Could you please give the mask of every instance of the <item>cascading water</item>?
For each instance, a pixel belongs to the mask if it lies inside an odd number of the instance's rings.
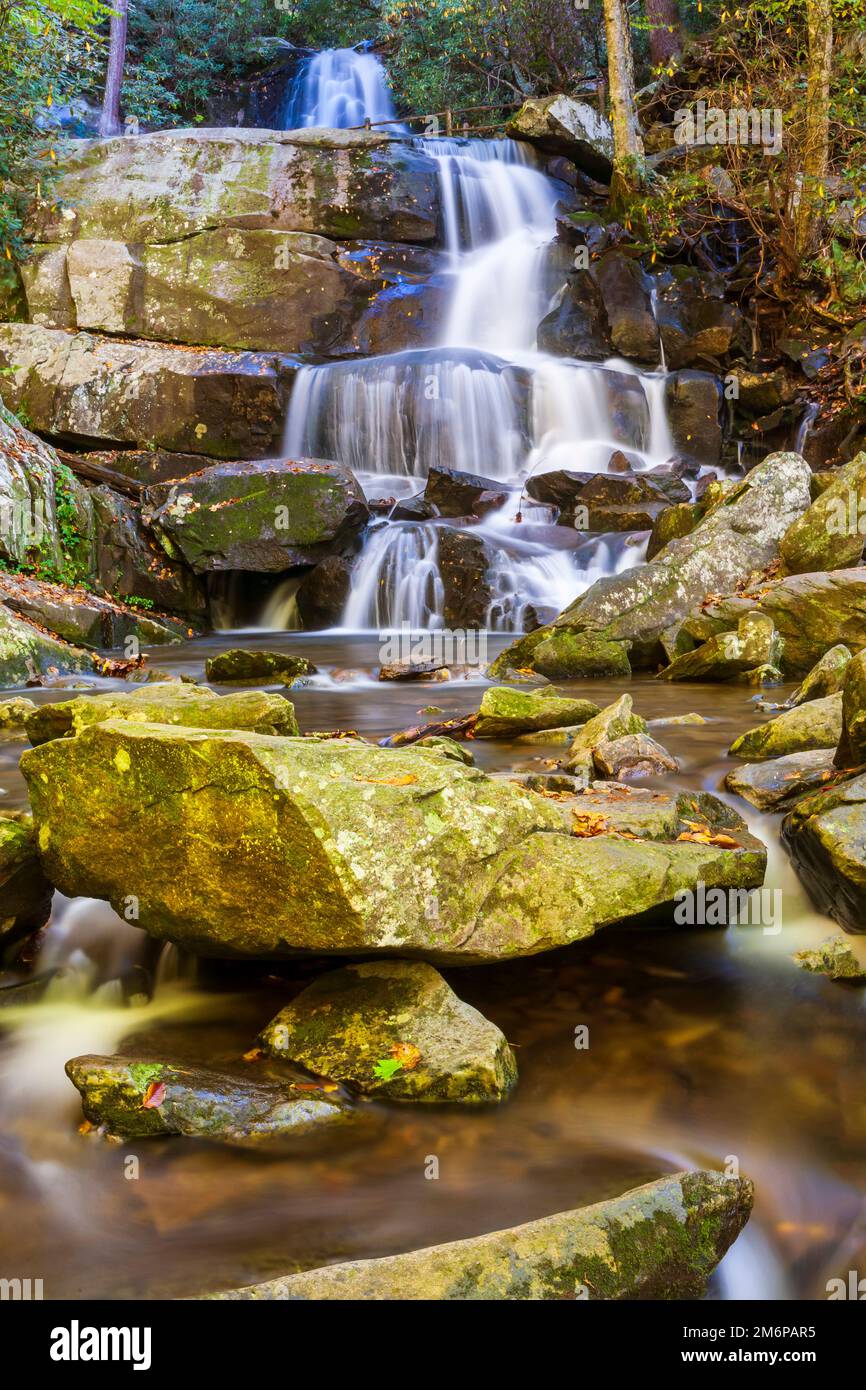
[[[421,490],[431,466],[451,467],[493,479],[511,494],[505,504],[482,521],[461,524],[487,548],[488,626],[498,630],[522,630],[527,609],[561,609],[599,577],[638,562],[643,549],[617,536],[556,536],[516,520],[527,477],[554,469],[605,472],[614,451],[625,450],[636,469],[662,463],[674,453],[665,413],[663,375],[641,373],[618,359],[602,364],[552,357],[536,350],[537,329],[563,279],[562,261],[554,251],[557,189],[538,167],[533,150],[512,140],[421,138],[412,143],[437,163],[443,226],[442,276],[450,286],[450,302],[439,344],[375,358],[303,368],[296,379],[286,429],[286,455],[335,458],[353,468],[369,498],[404,498]],[[343,626],[368,630],[409,621],[422,627],[441,626],[444,588],[438,567],[438,531],[441,524],[393,519],[374,528],[356,564]],[[549,508],[538,520],[552,521]]]
[[[379,122],[394,121],[395,113],[384,70],[378,59],[372,54],[351,49],[332,49],[317,53],[303,63],[289,92],[283,125],[288,130],[317,127],[324,128],[346,128],[362,125],[364,121]],[[396,125],[387,128],[393,130],[400,129]]]

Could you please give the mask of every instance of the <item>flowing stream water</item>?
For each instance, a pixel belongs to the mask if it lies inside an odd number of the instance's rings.
[[[714,1298],[824,1298],[827,1280],[865,1266],[866,1244],[863,991],[797,970],[790,952],[817,944],[833,927],[810,907],[779,844],[777,818],[748,814],[751,826],[771,848],[766,885],[781,894],[781,928],[611,929],[575,947],[504,965],[444,971],[459,994],[501,1026],[517,1053],[521,1080],[511,1100],[490,1110],[396,1106],[369,1137],[313,1150],[252,1152],[172,1138],[114,1145],[78,1130],[80,1103],[62,1068],[71,1055],[139,1046],[176,1059],[238,1060],[264,1023],[327,963],[199,963],[154,943],[100,903],[60,899],[32,966],[0,975],[0,1276],[43,1278],[46,1297],[166,1297],[249,1283],[322,1262],[398,1252],[492,1230],[595,1201],[682,1167],[736,1165],[757,1183],[756,1213],[711,1282]],[[479,149],[442,141],[435,150],[450,199],[448,252],[458,290],[444,342],[430,351],[307,370],[298,382],[287,434],[302,450],[346,457],[374,488],[405,478],[413,489],[438,455],[516,485],[534,466],[605,467],[609,448],[626,445],[647,464],[668,450],[657,378],[633,374],[633,416],[615,423],[608,407],[607,378],[627,369],[555,362],[535,352],[530,329],[553,206],[546,180],[510,146]],[[302,729],[348,728],[375,739],[419,721],[420,708],[434,702],[450,718],[476,709],[485,683],[479,680],[383,685],[374,680],[379,644],[371,633],[288,634],[276,624],[242,639],[310,657],[321,672],[293,694]],[[659,735],[681,762],[678,787],[719,791],[732,738],[761,718],[743,686],[673,686],[642,678],[562,684],[604,705],[627,689],[648,719],[699,711],[704,725],[665,727]],[[390,522],[374,530],[358,563],[345,626],[372,629],[394,620],[442,621],[435,527]],[[517,596],[496,626],[517,626],[522,602],[537,592],[556,605],[623,560],[610,540],[562,553],[529,541],[516,550],[513,513],[505,508],[482,526],[502,551],[500,592]],[[476,760],[491,773],[549,769],[559,749],[475,741]],[[205,658],[239,642],[228,632],[151,654],[158,667],[202,680]],[[0,739],[0,792],[5,810],[26,804],[18,738]],[[472,239],[454,231],[469,208],[471,227],[490,211],[490,230]],[[531,379],[531,409],[521,420],[514,384],[520,372]],[[521,296],[492,293],[498,283],[521,284]],[[589,1026],[589,1048],[575,1049],[577,1026]],[[63,699],[69,691],[36,690],[33,699]],[[441,394],[428,399],[421,384],[431,374]],[[425,1179],[431,1154],[439,1159],[439,1179]],[[866,938],[853,938],[854,951],[866,960]],[[491,658],[508,639],[492,635]]]

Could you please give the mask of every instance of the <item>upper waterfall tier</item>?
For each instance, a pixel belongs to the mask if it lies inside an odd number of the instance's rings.
[[[315,127],[341,129],[362,125],[366,120],[381,122],[395,120],[395,112],[383,67],[375,55],[346,48],[325,50],[315,54],[302,64],[289,92],[283,125],[286,130]]]

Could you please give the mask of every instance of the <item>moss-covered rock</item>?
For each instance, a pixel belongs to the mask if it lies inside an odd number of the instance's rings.
[[[660,673],[661,678],[670,681],[698,680],[709,681],[724,681],[741,679],[759,668],[773,668],[780,679],[782,644],[769,617],[755,610],[740,618],[736,631],[718,633],[693,650],[676,657],[667,668]]]
[[[259,1044],[269,1054],[300,1065],[315,1074],[345,1083],[362,1094],[397,1101],[484,1103],[502,1100],[518,1080],[514,1055],[500,1030],[455,994],[434,967],[418,962],[392,960],[351,966],[321,976],[277,1014],[260,1035]]]
[[[844,644],[837,644],[824,654],[809,671],[797,689],[790,698],[790,705],[795,706],[814,699],[819,699],[834,694],[843,689],[847,667],[851,660],[851,653]]]
[[[512,138],[529,142],[547,153],[564,155],[586,171],[598,177],[609,177],[613,158],[613,136],[610,124],[593,106],[561,93],[550,96],[529,98],[509,119],[505,132]]]
[[[609,641],[592,633],[576,633],[548,625],[533,632],[507,648],[490,666],[488,674],[491,679],[507,678],[510,673],[528,669],[551,680],[577,678],[587,676],[627,676],[631,674],[628,642]]]
[[[711,1274],[752,1213],[753,1190],[750,1180],[699,1171],[672,1175],[593,1206],[552,1216],[510,1229],[400,1255],[333,1265],[216,1295],[217,1299],[344,1300],[433,1300],[669,1299],[702,1297]]]
[[[803,751],[836,748],[842,733],[842,695],[837,693],[820,700],[813,700],[779,714],[762,725],[746,731],[733,742],[729,750],[729,754],[753,761],[776,758]]]
[[[814,902],[850,932],[862,933],[866,922],[866,776],[860,775],[837,783],[823,790],[813,792],[799,799],[782,823],[782,835],[794,863]]]
[[[317,668],[307,659],[284,652],[261,649],[245,649],[237,648],[222,652],[206,660],[206,679],[215,683],[251,683],[257,681],[290,685],[295,679],[315,673]]]
[[[834,479],[802,516],[792,523],[782,540],[780,548],[784,572],[793,574],[844,569],[860,563],[866,536],[866,453],[862,453],[837,471]]]
[[[770,455],[712,507],[690,534],[671,541],[650,563],[598,581],[557,617],[552,628],[609,644],[622,644],[633,667],[655,665],[663,655],[663,636],[699,607],[708,594],[733,592],[737,585],[778,559],[780,542],[788,527],[810,505],[810,469],[802,457],[792,452]],[[535,647],[548,638],[551,629],[542,629],[503,651],[493,669],[494,674],[508,668],[535,667]]]
[[[0,949],[38,930],[45,924],[50,914],[53,888],[46,878],[39,860],[31,817],[20,814],[0,816]]]
[[[92,1125],[103,1127],[109,1134],[132,1139],[169,1135],[179,1135],[247,1145],[280,1138],[306,1140],[356,1120],[353,1108],[336,1087],[312,1089],[289,1078],[177,1064],[152,1056],[108,1056],[86,1055],[71,1059],[66,1065],[67,1075],[80,1093],[85,1117]]]
[[[774,582],[763,589],[755,605],[771,618],[783,642],[783,666],[786,674],[799,676],[805,673],[831,648],[842,643],[853,653],[866,648],[866,566],[848,569],[795,575]]]
[[[30,750],[20,760],[29,788],[45,871],[62,892],[106,898],[122,911],[133,896],[142,928],[206,955],[277,957],[303,950],[334,954],[406,953],[444,962],[481,962],[531,954],[587,937],[601,926],[671,902],[676,891],[703,882],[752,887],[762,882],[765,856],[760,845],[718,847],[708,843],[647,844],[603,835],[590,839],[575,836],[562,806],[506,780],[496,780],[428,749],[381,749],[350,739],[290,739],[109,720]]]
[[[842,712],[843,726],[835,761],[838,768],[853,768],[866,764],[866,651],[861,651],[844,668],[844,683],[842,697]]]
[[[17,568],[28,563],[38,562],[58,568],[63,561],[58,531],[54,467],[58,459],[53,449],[21,425],[17,418],[0,404],[0,559]]]
[[[847,980],[862,984],[866,979],[866,969],[859,961],[848,943],[842,937],[829,937],[817,949],[804,949],[793,953],[792,959],[803,969],[824,975],[833,980]]]
[[[785,809],[800,796],[827,783],[834,776],[834,754],[831,748],[797,752],[765,761],[747,764],[728,773],[725,779],[726,787],[763,811],[773,811]]]
[[[549,729],[564,725],[584,723],[599,712],[599,707],[588,700],[566,696],[552,689],[525,691],[502,686],[495,686],[486,690],[482,698],[474,731],[475,736],[481,738],[508,738],[518,734]]]
[[[14,697],[0,702],[0,733],[17,734],[23,732],[27,717],[36,710],[37,706],[32,700],[24,697]]]
[[[362,489],[348,467],[324,460],[279,459],[215,464],[176,482],[154,485],[145,492],[145,517],[197,573],[221,570],[280,572],[300,564],[311,563],[329,551],[348,544],[366,522],[368,514]]]
[[[592,767],[594,751],[599,744],[616,740],[632,734],[646,733],[646,721],[640,716],[634,714],[632,696],[624,694],[589,720],[578,732],[570,746],[564,764],[568,771],[579,773],[588,772]]]
[[[0,604],[0,686],[6,687],[20,685],[43,676],[75,674],[94,671],[94,657],[89,653],[52,637]]]
[[[31,743],[35,746],[60,737],[79,734],[83,729],[108,719],[196,728],[238,730],[248,729],[261,734],[297,735],[298,728],[292,703],[279,694],[251,691],[219,695],[207,688],[176,682],[149,685],[129,692],[104,692],[38,706],[25,718],[25,728]]]
[[[630,733],[611,740],[601,740],[593,750],[593,759],[596,770],[601,777],[627,780],[645,776],[656,776],[678,771],[679,763],[661,744],[645,733]]]

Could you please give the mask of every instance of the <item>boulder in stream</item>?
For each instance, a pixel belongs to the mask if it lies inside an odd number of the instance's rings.
[[[599,707],[589,700],[569,696],[551,687],[530,691],[518,690],[503,686],[493,686],[484,692],[473,733],[476,738],[510,738],[516,735],[551,729],[566,725],[583,724],[599,713]]]
[[[517,1227],[404,1254],[327,1266],[212,1296],[224,1300],[465,1300],[659,1299],[703,1297],[709,1276],[746,1224],[753,1204],[752,1182],[705,1170],[671,1175],[595,1205],[546,1217]]]
[[[847,667],[851,660],[851,653],[844,644],[837,644],[824,654],[814,665],[790,698],[789,703],[793,706],[834,694],[843,689],[845,682]]]
[[[387,960],[350,966],[320,976],[275,1016],[263,1031],[258,1042],[268,1054],[299,1065],[317,1075],[342,1082],[363,1095],[398,1101],[486,1103],[502,1100],[517,1082],[516,1057],[499,1029],[471,1006],[462,1001],[433,967],[418,961]]]
[[[819,909],[828,913],[850,933],[862,933],[866,927],[866,775],[861,774],[808,794],[798,800],[783,822],[782,835],[799,875]]]
[[[263,1076],[254,1072],[174,1063],[155,1057],[82,1055],[67,1062],[66,1073],[81,1095],[85,1119],[110,1134],[129,1139],[176,1135],[236,1144],[253,1144],[276,1139],[310,1140],[333,1129],[353,1124],[358,1115],[337,1086],[313,1085],[289,1077]]]
[[[56,738],[78,735],[83,729],[107,719],[213,729],[247,729],[264,734],[296,735],[298,731],[293,704],[281,695],[255,691],[246,691],[219,696],[210,689],[178,682],[150,685],[128,692],[103,692],[54,703],[41,704],[25,719],[25,729],[34,747]]]
[[[843,712],[842,695],[838,693],[819,700],[812,700],[780,714],[761,725],[746,731],[733,742],[729,750],[730,755],[753,761],[772,759],[803,751],[837,748],[843,730]]]
[[[747,837],[666,843],[576,832],[568,808],[504,779],[495,779],[430,749],[374,747],[349,738],[321,741],[108,720],[22,754],[45,872],[63,893],[104,898],[122,910],[131,895],[138,900],[138,923],[152,935],[206,955],[274,958],[299,952],[407,955],[448,963],[478,963],[528,955],[588,937],[600,927],[672,903],[677,892],[702,882],[749,888],[762,883],[766,857],[762,845]]]
[[[7,687],[21,685],[30,682],[39,683],[41,678],[95,672],[95,660],[93,654],[52,637],[41,629],[0,604],[0,685]]]
[[[306,658],[293,655],[289,653],[258,648],[253,649],[231,648],[206,660],[206,680],[218,684],[262,682],[268,684],[282,683],[290,686],[294,680],[316,673],[317,667]],[[246,724],[234,727],[248,727]]]
[[[0,816],[0,949],[40,929],[48,920],[54,891],[43,871],[38,854],[32,819],[21,813]]]
[[[842,707],[843,727],[836,755],[836,766],[840,768],[853,768],[866,764],[866,650],[860,652],[847,663],[842,694]]]
[[[860,963],[848,942],[839,936],[827,938],[817,949],[804,949],[793,953],[792,959],[802,968],[813,973],[819,973],[833,980],[847,980],[858,984],[866,982],[866,967]]]
[[[732,792],[742,797],[762,811],[776,811],[788,808],[792,802],[807,792],[826,784],[834,775],[833,749],[818,749],[798,752],[765,761],[746,764],[729,772],[725,779],[725,786]]]

